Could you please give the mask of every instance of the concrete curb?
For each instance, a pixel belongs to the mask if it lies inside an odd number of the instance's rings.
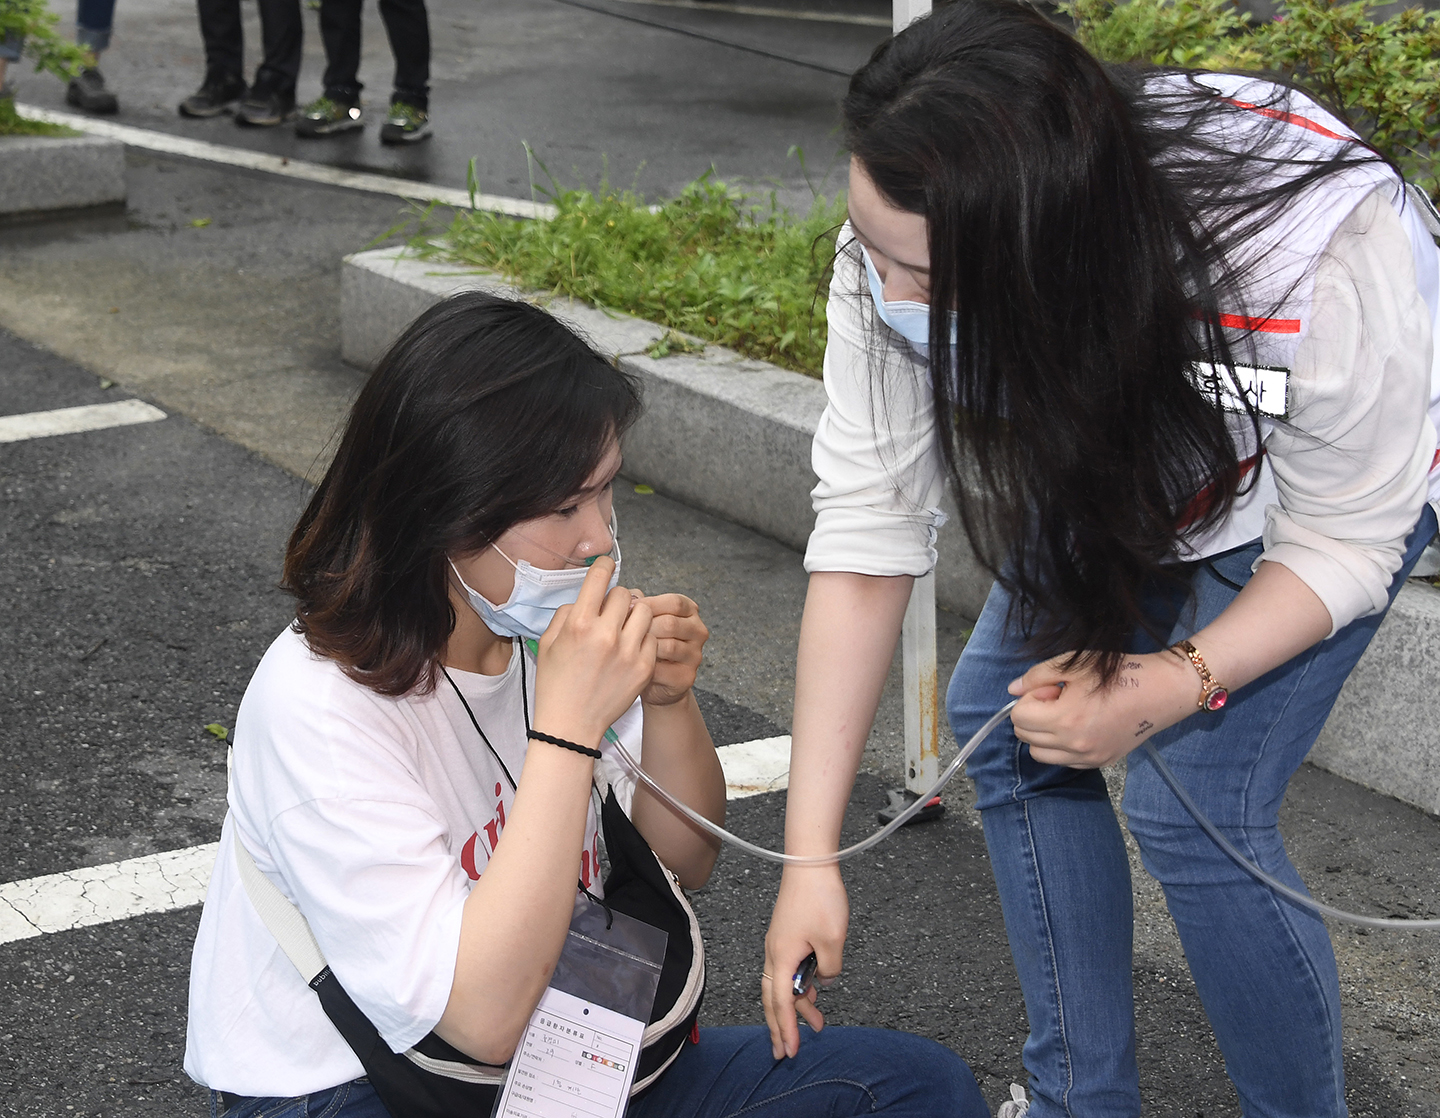
[[[650,358],[643,351],[666,331],[651,323],[559,298],[546,301],[547,308],[588,336],[595,346],[643,382],[648,409],[625,443],[627,473],[664,493],[803,550],[812,524],[810,442],[826,400],[820,381],[742,357],[720,346],[707,345],[703,354]],[[1310,758],[1318,766],[1430,812],[1440,814],[1440,660],[1440,591],[1414,582],[1403,589],[1372,644],[1345,687]],[[456,291],[477,289],[530,298],[494,277],[416,260],[400,249],[363,252],[345,258],[342,281],[342,355],[347,362],[369,370],[407,323],[433,303]],[[936,597],[942,605],[974,619],[991,584],[952,521],[940,534]]]
[[[1314,764],[1363,785],[1440,815],[1440,591],[1413,580],[1402,588],[1375,637],[1346,684],[1309,758]]]
[[[91,207],[126,202],[124,145],[116,141],[88,136],[62,137],[0,136],[0,215],[11,216]]]

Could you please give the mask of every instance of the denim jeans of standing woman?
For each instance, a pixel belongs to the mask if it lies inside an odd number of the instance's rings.
[[[763,1025],[701,1029],[699,1045],[687,1044],[659,1082],[628,1106],[627,1118],[843,1118],[875,1115],[885,1118],[989,1118],[989,1112],[967,1064],[948,1049],[923,1037],[887,1030],[832,1026],[817,1034],[802,1026],[802,1043],[796,1058],[775,1061],[768,1032]],[[389,1118],[369,1082],[360,1080],[308,1096],[289,1099],[248,1099],[226,1106],[224,1097],[212,1090],[210,1118]]]
[[[1126,847],[1101,772],[1038,764],[1006,724],[994,732],[969,764],[1031,1030],[1023,1052],[1033,1098],[1029,1118],[1136,1118],[1141,1112],[1136,1059],[1132,974],[1132,889]],[[1278,897],[1241,871],[1195,824],[1141,751],[1128,757],[1123,807],[1146,870],[1161,883],[1197,988],[1247,1118],[1343,1118],[1346,1114],[1342,1061],[1340,991],[1332,946],[1320,917]],[[1309,753],[1342,686],[1381,623],[1383,614],[1359,619],[1232,695],[1221,712],[1199,712],[1151,739],[1205,813],[1256,864],[1296,888],[1304,889],[1278,831],[1278,814],[1290,778]],[[947,705],[956,738],[962,742],[1008,699],[1007,685],[1034,664],[1006,624],[1008,596],[994,588],[951,680]],[[1208,625],[1236,596],[1263,548],[1256,542],[1192,567],[1193,602],[1173,594],[1158,600],[1152,616],[1170,645]],[[1389,590],[1391,601],[1437,527],[1428,505],[1406,544],[1405,559]],[[1131,652],[1155,652],[1155,642],[1137,638]]]

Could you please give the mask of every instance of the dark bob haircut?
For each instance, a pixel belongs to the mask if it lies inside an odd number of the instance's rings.
[[[447,555],[477,551],[517,522],[552,513],[584,486],[610,447],[639,416],[639,386],[549,314],[531,305],[478,292],[449,297],[417,318],[384,356],[362,389],[350,415],[337,454],[288,541],[282,586],[298,600],[295,625],[315,652],[336,661],[351,678],[386,696],[433,688],[438,660],[456,622],[448,596]]]

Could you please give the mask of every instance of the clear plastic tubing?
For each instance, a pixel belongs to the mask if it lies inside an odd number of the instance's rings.
[[[840,862],[870,849],[902,827],[938,795],[991,732],[1005,720],[1016,703],[1014,699],[998,710],[968,741],[942,773],[936,783],[885,826],[851,846],[829,854],[801,856],[767,849],[727,831],[673,796],[644,771],[620,742],[614,741],[615,752],[623,767],[667,804],[704,831],[759,858],[783,864],[820,865]],[[1411,930],[1440,929],[1440,919],[1417,919],[1369,916],[1348,912],[1320,902],[1276,879],[1244,856],[1203,813],[1152,744],[1147,742],[1143,747],[1167,785],[1205,833],[1242,870],[1279,895],[1297,905],[1333,919],[1370,928]]]
[[[816,855],[793,855],[761,847],[727,831],[674,797],[650,777],[618,741],[612,741],[618,758],[625,769],[671,807],[703,830],[759,858],[783,864],[816,865],[835,863],[857,855],[875,846],[904,825],[941,791],[989,734],[1004,721],[1015,704],[1013,700],[999,710],[974,734],[942,773],[930,790],[919,797],[886,825],[854,845],[833,853]]]
[[[1370,928],[1415,930],[1440,929],[1440,919],[1418,919],[1368,916],[1344,911],[1318,901],[1280,881],[1254,864],[1237,849],[1203,813],[1152,744],[1148,742],[1143,746],[1164,781],[1209,838],[1241,869],[1279,895],[1297,905],[1333,919]]]

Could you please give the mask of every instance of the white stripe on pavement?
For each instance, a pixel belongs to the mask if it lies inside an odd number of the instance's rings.
[[[727,799],[732,800],[787,788],[791,740],[790,735],[785,735],[729,745],[717,749],[726,781]]]
[[[0,943],[191,906],[202,903],[216,856],[217,842],[0,885]]]
[[[33,878],[0,885],[0,943],[202,904],[219,845],[213,843]],[[787,735],[724,746],[718,750],[727,785],[727,799],[737,799],[786,788],[791,738]]]
[[[712,13],[771,18],[892,28],[892,18],[857,14],[836,13],[723,3],[709,3],[698,0],[620,0],[625,3],[696,10]]]
[[[118,140],[132,147],[250,169],[335,186],[375,193],[387,194],[420,202],[433,201],[458,208],[475,209],[524,218],[547,219],[556,216],[553,205],[477,192],[474,197],[466,190],[348,170],[272,154],[263,153],[97,119],[83,115],[17,103],[17,112],[27,119],[64,125],[89,134]]]
[[[158,421],[166,418],[166,413],[141,400],[128,399],[106,404],[88,405],[0,417],[0,443],[5,443]]]

